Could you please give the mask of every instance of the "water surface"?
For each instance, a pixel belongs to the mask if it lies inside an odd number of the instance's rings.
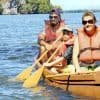
[[[22,87],[22,83],[20,83],[9,79],[13,78],[19,73],[29,66],[35,61],[38,54],[38,49],[37,40],[38,34],[42,31],[44,24],[44,20],[49,18],[47,14],[34,14],[32,15],[4,15],[0,16],[0,100],[91,100],[91,98],[83,97],[78,97],[80,96],[73,95],[70,93],[64,92],[63,90],[49,86],[41,80],[38,87],[30,89],[26,89]],[[81,19],[82,13],[64,13],[63,15],[62,13],[62,17],[68,25],[72,27],[74,31],[75,34],[76,32],[76,28],[78,28],[81,24]],[[100,17],[100,13],[96,13],[98,23],[96,23],[100,25],[100,21],[99,19]]]

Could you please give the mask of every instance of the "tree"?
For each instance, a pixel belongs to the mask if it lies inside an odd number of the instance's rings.
[[[25,5],[21,5],[19,8],[19,11],[21,14],[25,14],[32,13],[32,6],[29,5],[31,4],[23,4]]]
[[[38,1],[34,0],[27,0],[27,1],[32,7],[32,13],[38,13],[39,1],[37,0]]]
[[[49,0],[39,0],[39,4],[38,13],[47,13],[51,10],[52,6],[48,1]]]
[[[61,10],[61,7],[59,6],[52,6],[54,5],[50,4],[50,0],[25,0],[26,2],[26,4],[20,4],[20,6],[18,6],[18,9],[19,13],[47,13],[53,8],[57,8]],[[19,1],[21,0],[17,0],[18,5],[19,3]]]
[[[2,4],[0,2],[0,14],[2,14],[3,10]]]

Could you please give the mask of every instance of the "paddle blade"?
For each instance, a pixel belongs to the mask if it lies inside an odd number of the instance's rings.
[[[29,67],[16,76],[16,80],[23,81],[26,79],[27,79],[31,72],[33,68],[33,66],[31,66]]]
[[[44,66],[43,66],[36,71],[26,80],[25,81],[23,85],[23,87],[28,88],[35,87],[38,83],[42,75],[44,68]]]

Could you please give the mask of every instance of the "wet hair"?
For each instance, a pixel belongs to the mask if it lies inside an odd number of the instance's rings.
[[[82,19],[83,20],[85,16],[91,16],[93,18],[94,22],[96,22],[96,18],[94,14],[92,13],[94,12],[88,11],[87,11],[83,14]]]

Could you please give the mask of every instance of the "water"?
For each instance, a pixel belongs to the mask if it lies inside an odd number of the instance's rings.
[[[35,14],[33,15],[4,15],[0,16],[0,100],[91,100],[91,98],[83,97],[76,96],[69,93],[64,92],[64,91],[57,88],[51,87],[49,86],[41,80],[38,87],[30,89],[26,89],[22,87],[22,83],[21,83],[11,80],[11,78],[13,78],[19,73],[29,66],[35,61],[38,54],[38,48],[37,41],[38,33],[42,31],[44,22],[44,20],[48,18],[48,15],[46,14]],[[73,28],[73,29],[76,34],[76,28],[80,26],[82,13],[63,13],[62,16],[66,23]],[[100,25],[100,19],[99,21],[100,16],[100,13],[95,13],[97,17],[98,23],[96,23]]]

